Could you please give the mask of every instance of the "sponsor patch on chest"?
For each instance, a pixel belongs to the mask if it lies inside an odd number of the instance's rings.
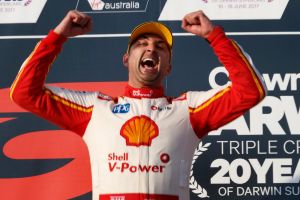
[[[128,103],[124,104],[118,104],[113,107],[112,112],[115,114],[121,114],[128,113],[130,109],[130,104]]]

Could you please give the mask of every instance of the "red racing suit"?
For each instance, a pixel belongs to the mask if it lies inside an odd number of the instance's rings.
[[[201,137],[238,117],[262,100],[266,93],[264,86],[250,59],[235,42],[227,38],[221,28],[217,26],[207,39],[220,61],[226,68],[229,73],[231,84],[225,87],[202,92],[198,91],[189,91],[177,98],[166,97],[162,88],[157,89],[147,88],[133,88],[127,85],[122,96],[114,98],[99,92],[87,92],[70,90],[44,85],[45,79],[51,65],[61,50],[66,38],[58,35],[51,31],[46,38],[39,42],[32,53],[22,66],[18,75],[11,88],[11,98],[18,104],[28,110],[62,127],[83,136],[89,150],[92,169],[93,193],[93,200],[99,199],[104,200],[118,199],[133,200],[189,200],[189,181],[190,169],[194,151]]]

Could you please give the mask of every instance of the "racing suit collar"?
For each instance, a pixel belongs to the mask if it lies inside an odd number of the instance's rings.
[[[133,98],[156,98],[163,97],[164,95],[164,91],[163,87],[155,88],[144,87],[142,88],[135,88],[127,84],[125,88],[124,95],[125,96]]]

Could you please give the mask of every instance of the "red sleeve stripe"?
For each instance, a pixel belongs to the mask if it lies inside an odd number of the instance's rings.
[[[249,62],[245,55],[244,56],[243,52],[239,46],[232,40],[231,41],[233,45],[237,50],[239,54],[243,60],[246,64],[253,78],[253,80],[254,80],[260,95],[260,100],[264,98],[265,96],[265,91],[264,87],[263,87],[259,77],[257,75],[254,70],[252,66]]]
[[[199,112],[210,105],[212,103],[216,100],[223,96],[223,95],[231,90],[231,86],[229,86],[224,89],[215,94],[215,95],[199,106],[195,108],[189,108],[189,112],[191,113],[195,113]]]
[[[19,71],[17,76],[11,87],[10,94],[10,99],[13,100],[13,97],[12,96],[14,92],[16,86],[22,73],[23,72],[25,67],[27,64],[31,59],[35,53],[41,42],[41,40],[35,47],[33,51],[27,59],[25,60],[20,69],[20,71]]]
[[[93,106],[87,107],[82,106],[70,101],[59,96],[55,94],[51,91],[49,89],[45,88],[45,93],[49,95],[51,99],[55,99],[54,100],[59,102],[66,106],[67,106],[73,109],[77,109],[76,110],[84,112],[89,113],[93,111]]]

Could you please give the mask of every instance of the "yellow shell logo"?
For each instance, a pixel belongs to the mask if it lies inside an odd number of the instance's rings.
[[[137,116],[132,118],[125,123],[122,127],[120,133],[120,135],[126,139],[126,144],[129,146],[136,146],[138,147],[142,145],[149,146],[150,146],[153,139],[158,136],[159,130],[158,132],[158,127],[155,122],[148,117],[143,115],[141,116]]]

